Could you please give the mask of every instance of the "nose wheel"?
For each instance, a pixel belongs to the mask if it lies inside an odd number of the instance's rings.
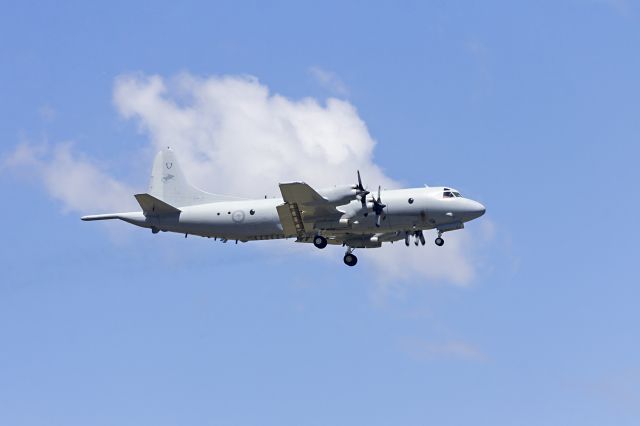
[[[327,239],[324,237],[320,235],[314,236],[313,243],[317,248],[322,249],[326,247],[327,245]]]
[[[435,244],[438,246],[443,246],[444,244],[444,240],[445,239],[441,238],[441,234],[439,231],[438,236],[435,240]]]

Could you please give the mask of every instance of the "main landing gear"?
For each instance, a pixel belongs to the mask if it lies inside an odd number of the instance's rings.
[[[322,249],[326,247],[327,245],[327,239],[324,237],[320,235],[316,235],[313,240],[313,243],[317,248]]]
[[[353,253],[352,255],[353,249],[349,247],[346,252],[343,259],[345,264],[349,266],[354,266],[356,265],[358,260],[356,256]]]
[[[404,240],[407,247],[410,245],[410,237],[413,236],[414,238],[414,242],[415,246],[419,246],[419,244],[425,245],[426,241],[422,230],[419,230],[412,233],[408,232],[410,231],[405,232],[405,236]]]
[[[438,232],[438,236],[435,240],[435,244],[438,246],[443,246],[444,244],[444,240],[445,239],[441,238],[442,232]]]

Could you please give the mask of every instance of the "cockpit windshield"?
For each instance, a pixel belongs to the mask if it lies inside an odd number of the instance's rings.
[[[462,195],[458,192],[449,190],[445,190],[443,193],[443,197],[446,198],[462,197]]]

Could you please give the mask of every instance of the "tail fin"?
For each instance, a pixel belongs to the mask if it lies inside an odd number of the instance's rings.
[[[173,150],[169,148],[161,151],[156,155],[153,166],[148,193],[152,196],[172,206],[178,207],[232,200],[237,200],[238,198],[208,193],[190,185],[182,172]]]

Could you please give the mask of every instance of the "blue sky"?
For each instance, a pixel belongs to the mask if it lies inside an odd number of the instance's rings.
[[[640,419],[640,354],[638,297],[636,198],[640,85],[640,7],[635,1],[571,1],[543,2],[390,2],[386,3],[184,2],[177,4],[114,2],[1,3],[0,8],[0,145],[3,240],[0,250],[0,423],[14,425],[339,424],[636,425]],[[144,191],[155,148],[173,131],[156,110],[164,98],[175,108],[169,117],[189,109],[202,86],[185,90],[183,81],[216,82],[224,77],[270,94],[260,102],[268,119],[278,98],[298,113],[308,99],[322,118],[319,129],[346,115],[349,124],[365,123],[352,146],[371,153],[352,157],[375,176],[408,185],[448,184],[486,205],[488,213],[452,239],[442,250],[397,246],[381,254],[363,253],[356,269],[343,266],[339,249],[321,253],[305,246],[292,250],[267,243],[224,245],[177,235],[156,235],[120,222],[107,225],[82,223],[78,216],[104,199],[119,203],[107,183]],[[167,93],[147,104],[135,103],[154,75],[167,86]],[[65,179],[69,167],[87,172],[98,197],[81,192],[83,173]],[[15,161],[20,147],[30,147],[28,161]],[[346,161],[333,169],[348,176],[354,168]],[[350,114],[337,115],[331,105],[354,108]],[[138,89],[118,92],[123,81],[133,81]],[[209,190],[220,189],[221,181],[212,179]],[[218,143],[233,145],[233,135]],[[350,145],[336,133],[338,143]]]

